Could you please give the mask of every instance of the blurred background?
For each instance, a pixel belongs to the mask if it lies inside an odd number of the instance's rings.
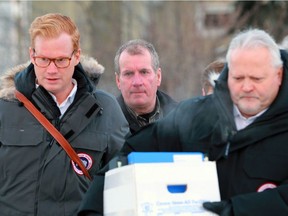
[[[201,95],[201,73],[208,64],[218,58],[225,57],[226,51],[231,38],[239,31],[251,27],[257,27],[265,30],[271,34],[282,48],[288,48],[287,36],[288,32],[288,1],[237,1],[233,0],[219,1],[160,1],[156,0],[146,1],[40,1],[0,0],[0,74],[12,67],[25,62],[29,60],[29,39],[28,28],[35,17],[52,12],[58,12],[71,17],[80,28],[82,53],[94,58],[106,68],[100,80],[98,87],[118,96],[118,91],[116,87],[113,62],[115,53],[119,46],[130,39],[141,38],[153,43],[159,55],[162,72],[162,80],[161,89],[165,91],[178,101],[196,96]]]

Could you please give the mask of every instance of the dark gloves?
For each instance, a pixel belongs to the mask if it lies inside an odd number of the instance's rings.
[[[215,213],[221,216],[234,216],[232,205],[230,200],[226,200],[228,201],[214,202],[205,202],[203,203],[203,207],[207,210]]]

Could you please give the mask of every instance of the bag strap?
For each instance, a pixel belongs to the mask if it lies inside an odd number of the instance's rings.
[[[92,180],[92,179],[88,171],[77,154],[66,139],[64,137],[45,117],[24,95],[17,90],[15,92],[15,96],[17,97],[19,101],[21,101],[24,105],[31,113],[46,129],[56,140],[62,147],[66,152],[71,159],[73,161],[79,166],[84,174],[88,179]]]

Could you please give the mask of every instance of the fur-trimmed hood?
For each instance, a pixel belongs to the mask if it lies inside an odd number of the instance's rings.
[[[10,69],[3,73],[0,77],[0,98],[9,99],[15,98],[14,97],[15,86],[14,79],[16,74],[22,71],[30,65],[31,63],[29,60],[28,62],[18,65]],[[91,80],[93,84],[97,85],[101,76],[105,69],[102,65],[97,62],[97,60],[91,57],[85,55],[81,55],[80,60],[80,62],[83,68],[87,75]]]

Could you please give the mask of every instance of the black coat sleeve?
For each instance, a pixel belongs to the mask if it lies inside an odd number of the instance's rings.
[[[103,215],[103,200],[104,182],[104,178],[105,178],[103,174],[101,174],[93,176],[93,180],[89,189],[86,193],[84,197],[83,201],[82,201],[78,211],[78,216],[82,216]]]
[[[277,188],[273,189],[269,189],[262,192],[239,195],[231,198],[235,216],[257,216],[255,215],[268,216],[274,215],[281,216],[288,216],[288,185],[282,185]]]
[[[110,170],[118,167],[121,166],[127,165],[127,159],[126,155],[122,153],[118,153],[114,158],[110,160],[108,164],[106,165],[93,176],[93,180],[84,197],[82,201],[78,210],[78,216],[98,216],[103,215],[103,195],[105,183],[105,173]]]
[[[180,143],[179,134],[179,128],[176,123],[180,123],[175,120],[177,113],[176,109],[163,118],[155,122],[145,126],[128,138],[127,138],[125,143],[121,151],[127,155],[131,152],[135,151],[136,152],[178,152],[183,150]]]
[[[169,152],[173,151],[177,152],[181,151],[178,136],[177,129],[174,122],[175,117],[175,113],[171,112],[168,116],[154,123],[148,125],[144,127],[140,130],[132,135],[126,138],[126,141],[119,154],[115,157],[101,170],[95,175],[92,183],[85,195],[83,200],[78,211],[78,216],[89,216],[94,214],[103,215],[103,197],[105,176],[105,172],[113,168],[115,168],[117,161],[121,160],[125,166],[125,157],[127,165],[127,155],[132,152],[160,152],[158,151]]]

